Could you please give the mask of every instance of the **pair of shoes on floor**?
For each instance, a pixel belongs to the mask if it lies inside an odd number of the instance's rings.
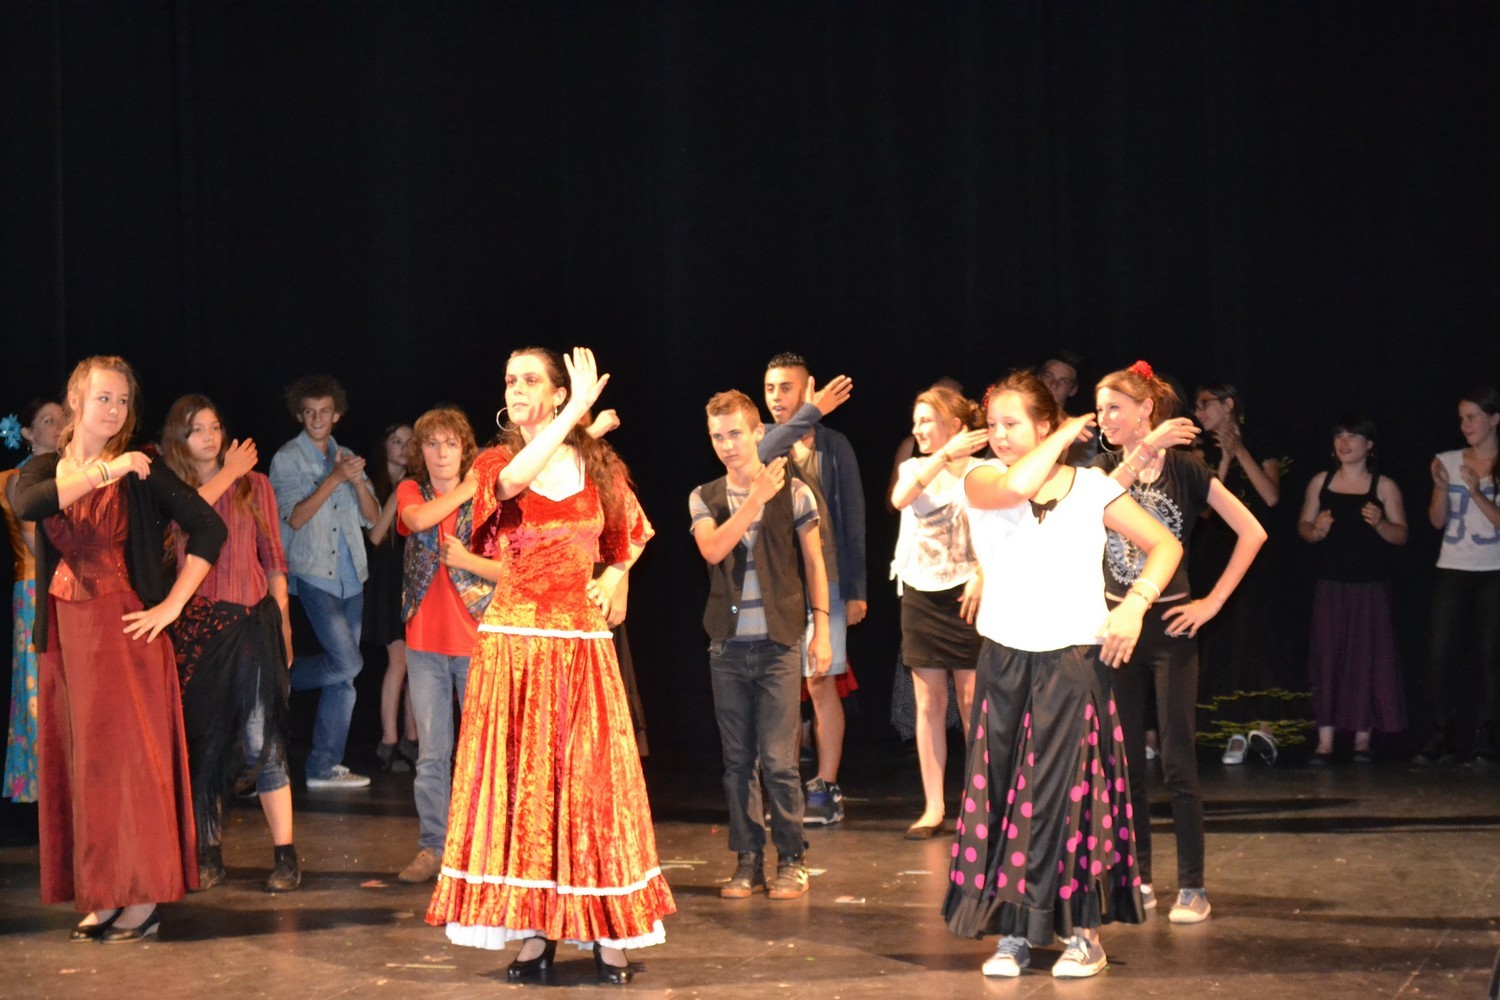
[[[1191,924],[1200,923],[1207,919],[1212,909],[1205,889],[1201,888],[1180,889],[1176,902],[1172,907],[1168,917],[1170,922],[1176,924]]]
[[[1028,941],[1023,937],[1008,935],[1002,936],[993,954],[983,965],[981,971],[984,976],[994,978],[1016,978],[1030,963],[1031,953]]]
[[[154,907],[145,919],[135,926],[126,928],[118,925],[118,915],[112,926],[96,939],[103,944],[114,944],[133,943],[158,932],[160,923],[160,913],[159,908]]]
[[[788,856],[782,855],[778,856],[777,872],[767,887],[768,898],[782,900],[799,898],[808,892],[809,884],[809,874],[802,854]]]
[[[421,849],[413,859],[397,876],[398,881],[408,884],[419,884],[433,880],[441,869],[442,861],[440,852],[436,848],[426,847]]]
[[[804,785],[805,796],[804,825],[831,825],[841,822],[844,818],[843,794],[837,783],[826,783],[820,778],[813,778]]]
[[[1079,934],[1064,941],[1065,947],[1062,955],[1053,966],[1051,973],[1054,978],[1087,978],[1095,975],[1107,966],[1107,959],[1102,944],[1096,939],[1091,941]]]
[[[525,960],[517,959],[512,961],[507,969],[507,978],[513,981],[546,974],[550,969],[555,957],[557,942],[551,939],[547,940],[541,953],[533,958]]]
[[[364,776],[353,773],[345,766],[341,764],[334,766],[326,776],[307,775],[306,783],[307,789],[358,789],[368,787],[371,782],[369,777]]]
[[[766,888],[763,855],[758,852],[738,852],[736,870],[728,881],[721,886],[720,893],[721,898],[737,899],[750,897],[758,888]]]

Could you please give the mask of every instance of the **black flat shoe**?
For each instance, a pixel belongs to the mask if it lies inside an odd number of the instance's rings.
[[[908,828],[904,835],[904,839],[915,841],[932,839],[943,830],[943,823],[941,819],[938,823],[929,825],[914,824]]]
[[[70,941],[74,943],[90,942],[99,939],[111,928],[123,912],[123,908],[115,910],[111,916],[97,923],[88,925],[80,923],[74,927],[70,935]]]
[[[507,975],[509,979],[516,980],[545,974],[550,968],[553,962],[557,946],[557,942],[553,940],[548,940],[541,954],[531,960],[514,960],[507,969]]]
[[[1326,766],[1332,762],[1333,754],[1331,751],[1326,753],[1316,752],[1309,757],[1308,762],[1309,766],[1321,767]]]
[[[153,909],[146,919],[136,927],[128,928],[113,927],[102,935],[98,940],[104,944],[134,943],[159,931],[160,917],[159,909]]]
[[[622,967],[608,964],[603,960],[601,947],[597,941],[594,947],[594,955],[599,978],[601,982],[616,985],[624,985],[629,983],[633,976],[631,968],[628,964]]]

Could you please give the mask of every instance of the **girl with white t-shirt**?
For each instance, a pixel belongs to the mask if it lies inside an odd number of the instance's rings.
[[[1500,486],[1496,474],[1496,457],[1500,450],[1500,393],[1488,386],[1468,392],[1459,402],[1460,428],[1468,447],[1437,454],[1430,467],[1434,485],[1428,511],[1431,524],[1443,533],[1434,585],[1428,667],[1432,679],[1434,735],[1416,759],[1418,763],[1445,762],[1471,753],[1486,762],[1500,761],[1496,728],[1500,705],[1500,504]],[[1478,722],[1472,749],[1460,742],[1471,720]],[[1471,706],[1472,718],[1453,719],[1454,706]],[[1465,674],[1454,669],[1472,656],[1473,670]]]
[[[943,913],[951,932],[963,937],[1003,936],[983,970],[986,976],[1015,977],[1031,962],[1031,947],[1062,938],[1066,949],[1051,970],[1056,978],[1091,977],[1107,965],[1097,928],[1105,922],[1144,920],[1121,727],[1111,692],[1110,669],[1128,661],[1141,633],[1143,615],[1170,581],[1183,550],[1171,533],[1099,471],[1059,465],[1066,448],[1094,421],[1091,414],[1064,420],[1053,396],[1033,373],[1022,371],[999,382],[985,396],[989,439],[997,460],[980,463],[964,479],[971,541],[985,576],[976,626],[983,639],[976,675],[977,705],[970,720],[967,777]],[[1125,599],[1107,609],[1101,570],[1107,530],[1118,532],[1147,554],[1138,578]]]
[[[943,781],[947,752],[946,718],[951,675],[962,721],[969,718],[974,688],[974,669],[981,642],[973,624],[979,601],[982,578],[970,542],[963,501],[963,477],[977,461],[972,455],[984,448],[987,438],[977,406],[952,388],[936,386],[920,394],[914,404],[912,434],[920,455],[901,462],[891,496],[891,505],[900,512],[900,531],[891,570],[899,588],[902,630],[902,662],[912,674],[916,707],[916,741],[925,801],[924,812],[906,832],[907,839],[929,839],[941,829],[944,817]]]

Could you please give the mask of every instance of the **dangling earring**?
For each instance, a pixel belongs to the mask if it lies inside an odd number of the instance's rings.
[[[499,430],[503,432],[511,431],[515,429],[515,425],[511,423],[502,422],[501,415],[507,413],[508,407],[502,407],[495,413],[495,422]]]

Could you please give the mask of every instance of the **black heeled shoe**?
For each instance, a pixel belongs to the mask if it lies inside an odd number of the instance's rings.
[[[541,954],[534,958],[527,960],[516,959],[508,966],[507,975],[509,979],[516,980],[533,976],[542,975],[549,971],[554,959],[557,945],[556,940],[548,940]]]
[[[104,944],[133,943],[158,932],[160,921],[160,913],[159,908],[154,908],[150,913],[139,925],[129,928],[112,927],[99,938],[100,942]]]
[[[114,924],[123,912],[123,908],[118,908],[108,918],[93,924],[79,924],[74,927],[70,935],[70,942],[79,943],[95,941],[104,935]]]
[[[596,941],[594,947],[594,955],[599,979],[602,982],[614,985],[625,985],[631,981],[633,974],[628,962],[625,966],[615,966],[607,964],[603,959],[601,945]]]

